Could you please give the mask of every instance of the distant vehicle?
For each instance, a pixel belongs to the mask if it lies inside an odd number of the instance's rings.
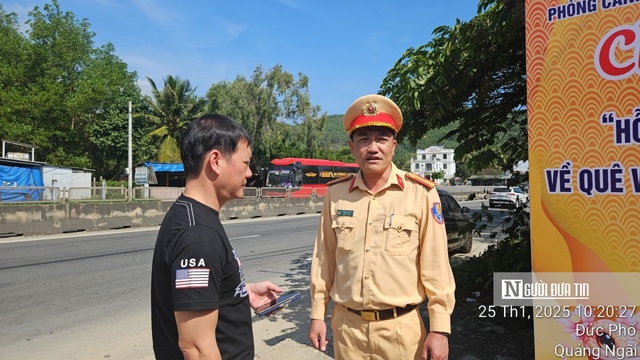
[[[529,200],[528,194],[523,191],[520,187],[516,187],[496,186],[493,190],[489,196],[489,208],[498,207],[504,207],[515,208],[522,205],[526,204]]]
[[[467,253],[471,252],[472,246],[472,233],[474,224],[471,221],[469,213],[470,209],[465,206],[460,206],[458,202],[445,190],[437,189],[440,198],[448,240],[448,249],[450,255],[457,253]]]
[[[463,180],[459,177],[454,177],[450,179],[450,184],[453,186],[459,186],[464,185],[464,184]]]
[[[308,188],[326,187],[327,182],[345,176],[350,173],[357,173],[359,169],[358,165],[354,163],[342,163],[344,162],[321,159],[297,158],[283,158],[281,159],[273,159],[266,175],[265,183],[264,187],[279,187]]]

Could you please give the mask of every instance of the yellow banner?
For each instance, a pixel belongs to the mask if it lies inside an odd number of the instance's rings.
[[[526,0],[526,34],[530,180],[532,233],[532,259],[534,272],[561,272],[576,273],[599,272],[640,272],[640,0],[592,0],[570,1]],[[640,359],[640,334],[599,333],[580,331],[577,335],[575,326],[552,319],[535,319],[536,359]],[[625,306],[640,305],[636,289],[640,284],[620,284],[614,295],[629,298]],[[600,320],[630,326],[630,317],[620,318],[614,315]],[[570,349],[559,356],[554,350],[557,343]],[[605,356],[606,350],[596,351],[613,346],[617,351]],[[597,306],[608,308],[607,299]]]

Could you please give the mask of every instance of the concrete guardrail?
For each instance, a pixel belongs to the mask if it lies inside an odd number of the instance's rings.
[[[0,238],[7,237],[44,235],[138,227],[151,227],[160,225],[167,211],[175,200],[152,200],[125,202],[76,203],[53,203],[49,204],[27,203],[4,203],[0,205]],[[233,200],[224,205],[220,213],[221,219],[226,220],[317,213],[321,212],[323,197],[289,198],[282,197],[264,198],[254,198]],[[459,201],[469,200],[470,193],[450,193]],[[484,198],[484,194],[475,194],[471,196],[477,200]]]

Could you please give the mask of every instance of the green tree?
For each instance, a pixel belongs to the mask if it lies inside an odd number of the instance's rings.
[[[428,129],[424,136],[416,141],[417,149],[425,149],[431,146],[442,146],[448,149],[454,149],[458,146],[458,142],[449,135],[450,132],[458,127],[458,122],[454,122],[439,128]]]
[[[113,103],[125,96],[134,102],[140,95],[135,83],[137,74],[127,71],[127,65],[114,55],[114,46],[109,43],[99,47],[94,46],[93,33],[87,20],[77,20],[73,13],[61,11],[58,1],[53,0],[51,4],[44,5],[42,9],[36,7],[30,12],[26,34],[19,32],[16,14],[6,14],[0,5],[0,55],[0,137],[37,146],[36,159],[56,165],[84,167],[95,167],[96,144],[90,133],[90,129],[100,122],[113,115],[113,111],[106,111]],[[126,115],[127,107],[121,107],[118,116]],[[99,172],[113,172],[99,164]]]
[[[407,50],[388,73],[382,84],[382,93],[394,99],[403,110],[405,117],[404,133],[413,144],[432,128],[439,128],[457,122],[458,126],[450,131],[446,136],[457,140],[456,156],[474,170],[492,166],[511,169],[514,163],[527,157],[527,136],[524,27],[522,0],[480,0],[478,15],[468,22],[458,21],[454,27],[442,26],[435,29],[433,39],[425,45]]]
[[[344,115],[328,115],[323,132],[321,141],[324,148],[332,149],[336,150],[341,148],[347,146],[349,139],[345,130],[343,126],[343,119]]]
[[[26,53],[28,44],[20,32],[17,16],[15,13],[6,14],[4,11],[1,3],[0,5],[0,125],[0,138],[18,141],[23,141],[28,138],[32,128],[26,121],[16,121],[17,115],[21,110],[21,99],[23,95],[23,88],[26,82],[26,68],[24,65],[27,59]]]
[[[132,111],[145,111],[137,89],[129,95],[126,91],[118,98],[106,106],[104,112],[98,121],[93,122],[88,129],[88,134],[92,147],[90,154],[92,163],[97,175],[110,179],[118,180],[117,175],[123,174],[123,170],[128,166],[128,105],[129,99],[135,99],[132,103]],[[134,118],[132,122],[132,155],[133,165],[154,159],[157,152],[157,148],[148,135],[151,130],[152,124]]]
[[[456,171],[455,176],[459,177],[464,180],[466,180],[472,175],[469,171],[467,167],[464,163],[456,163]]]
[[[239,76],[232,82],[223,81],[212,85],[209,89],[206,96],[209,102],[208,112],[219,113],[229,116],[242,124],[249,132],[253,141],[252,167],[258,168],[267,166],[272,158],[288,156],[313,157],[320,153],[318,142],[327,116],[320,113],[320,108],[311,104],[308,91],[309,78],[300,72],[296,78],[284,70],[280,64],[268,70],[264,70],[261,66],[257,66],[250,78]]]
[[[143,100],[149,111],[145,113],[137,113],[135,118],[140,118],[150,122],[155,128],[148,134],[159,140],[158,149],[156,156],[158,162],[180,162],[179,138],[186,129],[190,121],[202,115],[206,105],[206,100],[195,95],[196,88],[192,87],[189,80],[184,80],[176,76],[169,75],[164,81],[164,87],[159,89],[151,78],[147,78],[152,88],[152,96],[143,96]]]
[[[444,179],[445,172],[443,171],[434,171],[436,172],[431,172],[430,176],[432,180],[435,180]]]
[[[415,146],[413,146],[407,141],[399,138],[397,144],[393,161],[397,168],[407,171],[410,171],[411,162],[411,158],[416,156],[416,151]]]
[[[456,158],[463,161],[472,171],[498,166],[504,170],[511,170],[516,162],[527,158],[526,82],[524,0],[479,0],[478,15],[468,22],[457,21],[454,27],[442,26],[434,30],[434,38],[425,45],[407,50],[389,72],[383,82],[381,92],[395,100],[403,110],[407,138],[414,143],[430,129],[443,127],[458,122],[457,126],[446,134],[457,141]],[[529,212],[519,207],[503,220],[505,238],[479,256],[454,270],[463,297],[470,291],[484,290],[491,287],[494,271],[531,271]],[[493,216],[484,205],[480,213],[473,214],[477,235],[488,230]],[[497,234],[493,230],[490,236],[494,238]],[[487,223],[479,224],[485,218]]]

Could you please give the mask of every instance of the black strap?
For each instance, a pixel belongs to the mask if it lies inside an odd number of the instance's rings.
[[[397,307],[389,309],[381,310],[358,310],[344,307],[349,311],[360,316],[366,320],[386,320],[395,318],[410,312],[418,306],[413,304],[403,307]]]

